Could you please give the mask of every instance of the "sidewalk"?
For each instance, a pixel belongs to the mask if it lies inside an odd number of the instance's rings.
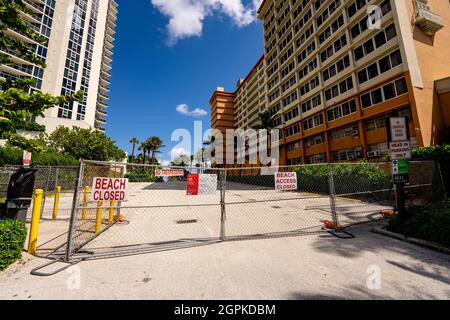
[[[210,245],[142,255],[82,262],[78,265],[81,271],[81,289],[69,290],[67,285],[74,275],[64,271],[49,277],[30,276],[30,270],[45,263],[44,259],[31,258],[25,265],[17,264],[0,275],[0,299],[450,299],[450,256],[369,232],[371,225],[361,225],[347,229],[356,235],[356,239],[339,239],[329,235],[323,235],[244,241],[233,241]],[[369,275],[367,268],[373,265],[379,266],[381,273],[381,289],[369,290],[366,284]]]

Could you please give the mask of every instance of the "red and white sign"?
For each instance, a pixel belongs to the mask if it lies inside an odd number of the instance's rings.
[[[276,172],[275,175],[275,189],[278,190],[297,190],[297,173],[295,172]]]
[[[187,182],[186,195],[212,195],[216,193],[217,189],[217,174],[189,174],[187,178]]]
[[[392,142],[396,142],[408,140],[407,131],[407,122],[405,117],[391,117],[390,120],[390,126],[391,140]]]
[[[409,159],[411,158],[410,143],[409,141],[402,141],[400,142],[390,142],[389,146],[390,150],[390,154],[391,160],[398,160]]]
[[[166,177],[180,176],[184,176],[184,170],[182,169],[157,169],[155,173],[155,176],[159,177],[163,177],[168,176]]]
[[[29,166],[31,163],[32,155],[33,154],[27,151],[24,151],[23,154],[23,165],[25,166]]]
[[[94,177],[92,185],[90,199],[92,201],[122,201],[126,200],[126,194],[128,182],[128,178],[116,178]]]

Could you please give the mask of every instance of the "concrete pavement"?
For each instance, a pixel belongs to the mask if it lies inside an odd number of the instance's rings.
[[[227,242],[202,246],[117,258],[85,261],[78,264],[81,288],[77,289],[78,269],[70,269],[49,277],[30,276],[30,270],[37,266],[44,264],[47,260],[26,256],[26,264],[16,264],[0,275],[0,299],[450,299],[450,256],[370,232],[371,225],[360,225],[347,229],[356,235],[356,239],[339,239],[327,234],[296,237]],[[369,289],[367,285],[376,273],[376,269],[380,271],[380,289]]]

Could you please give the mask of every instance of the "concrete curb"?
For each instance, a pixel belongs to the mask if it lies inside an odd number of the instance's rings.
[[[449,254],[450,256],[450,248],[441,245],[434,242],[432,242],[424,240],[406,236],[401,234],[389,231],[383,228],[372,228],[371,231],[372,232],[383,235],[387,236],[403,241],[418,245],[430,249],[444,253]]]

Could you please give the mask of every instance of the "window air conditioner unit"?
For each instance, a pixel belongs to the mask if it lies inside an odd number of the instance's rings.
[[[352,160],[355,159],[355,155],[348,155],[347,158],[348,160]]]
[[[415,23],[427,36],[432,36],[438,31],[444,27],[443,20],[441,16],[431,11],[428,5],[428,0],[413,0],[415,15]]]
[[[378,157],[380,156],[380,152],[378,151],[371,151],[367,153],[367,155],[369,158]]]

